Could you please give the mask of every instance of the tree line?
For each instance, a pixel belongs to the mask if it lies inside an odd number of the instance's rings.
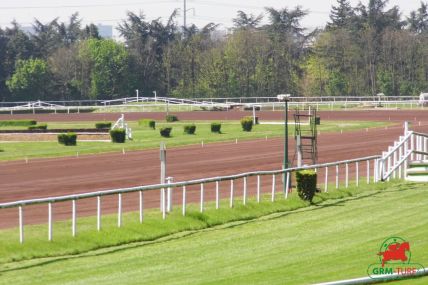
[[[301,26],[301,21],[309,13],[301,7],[276,9],[267,7],[264,14],[254,15],[239,11],[233,21],[234,27],[226,33],[221,33],[217,24],[212,23],[200,28],[194,25],[178,27],[175,10],[165,22],[160,19],[148,21],[143,14],[128,12],[117,28],[123,42],[100,38],[95,24],[83,26],[77,13],[72,15],[66,23],[54,20],[46,24],[34,20],[34,33],[25,33],[17,22],[13,22],[10,27],[0,29],[0,101],[110,99],[132,96],[137,88],[142,96],[152,96],[154,90],[160,96],[185,97],[206,97],[273,96],[280,93],[288,93],[298,96],[371,96],[381,92],[388,96],[395,95],[414,95],[427,90],[428,63],[428,5],[422,2],[417,10],[404,17],[397,6],[387,9],[388,0],[371,0],[366,4],[360,3],[353,8],[348,0],[338,0],[331,9],[329,22],[321,29],[309,31]],[[261,24],[265,16],[267,24]]]

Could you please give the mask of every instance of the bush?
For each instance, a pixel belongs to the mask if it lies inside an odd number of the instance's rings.
[[[47,128],[47,124],[40,124],[38,125],[29,126],[28,129],[29,130],[46,130]]]
[[[220,133],[221,131],[221,124],[219,123],[211,123],[211,132],[216,133]]]
[[[311,170],[303,170],[301,171],[297,171],[296,174],[297,190],[299,197],[303,200],[312,202],[312,200],[314,196],[316,191],[317,175],[315,171]]]
[[[156,126],[156,122],[154,120],[150,119],[142,119],[138,121],[139,126],[149,127],[153,129],[154,130]]]
[[[124,143],[126,138],[126,130],[124,129],[118,128],[120,129],[114,129],[110,130],[110,134],[111,140],[113,143]]]
[[[97,122],[95,125],[96,129],[110,129],[112,125],[112,123],[110,122]]]
[[[36,120],[6,120],[4,121],[0,121],[0,127],[5,126],[30,126],[38,124]]]
[[[167,115],[166,117],[166,121],[169,122],[174,122],[179,121],[177,116],[173,115]]]
[[[172,128],[170,127],[165,127],[160,129],[160,133],[162,137],[170,137],[170,135]]]
[[[243,131],[250,132],[252,130],[253,124],[253,118],[251,117],[243,117],[240,122],[241,122],[241,124]]]
[[[66,146],[75,146],[76,144],[77,139],[77,135],[74,133],[63,133],[58,135],[58,142]]]
[[[196,127],[193,123],[192,125],[185,125],[184,128],[184,132],[187,134],[194,134],[196,129]]]

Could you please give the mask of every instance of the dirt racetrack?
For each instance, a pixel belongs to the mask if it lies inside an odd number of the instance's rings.
[[[322,120],[353,120],[384,121],[402,121],[406,120],[417,121],[428,121],[428,110],[413,109],[415,110],[371,110],[349,111],[320,111],[319,114]],[[0,114],[0,120],[27,119],[34,119],[41,122],[78,121],[115,121],[120,117],[120,113],[75,113],[71,114],[16,114],[12,115]],[[232,111],[216,111],[211,112],[205,111],[181,112],[170,112],[177,115],[180,120],[238,120],[245,116],[251,116],[253,112],[249,111],[230,110]],[[133,112],[131,113],[125,113],[125,119],[130,121],[145,118],[151,118],[157,120],[165,120],[165,112]],[[283,120],[283,111],[262,111],[256,113],[260,120]],[[293,118],[291,110],[289,118]]]
[[[124,155],[119,153],[50,159],[40,159],[32,160],[27,164],[23,161],[19,161],[0,163],[0,202],[7,202],[25,199],[64,195],[140,185],[154,184],[159,182],[159,152],[155,150],[129,152]],[[168,176],[173,176],[175,181],[240,173],[248,171],[277,169],[281,168],[283,143],[282,139],[263,139],[236,143],[218,143],[201,146],[197,145],[168,149]],[[319,135],[319,162],[335,161],[379,154],[403,132],[401,125],[394,127],[363,130],[350,132],[323,134]],[[47,205],[25,207],[25,223],[47,223]],[[428,132],[428,112],[390,112],[392,120],[406,119],[411,121],[415,116],[424,121],[421,127],[412,127],[416,130]],[[18,225],[18,209],[0,210],[0,228],[14,227]],[[78,216],[96,215],[96,199],[78,200]],[[70,218],[71,202],[54,204],[54,220]],[[102,214],[117,212],[117,196],[103,197],[102,206]],[[124,195],[123,206],[124,211],[138,210],[137,192]],[[145,195],[145,208],[159,207],[159,192],[151,191]],[[344,117],[360,120],[368,118],[381,120],[379,116],[389,116],[389,114],[382,115],[369,113],[364,118],[350,112],[347,114],[337,113]],[[188,188],[189,197],[188,202],[199,202],[199,186]],[[269,193],[271,189],[271,177],[262,178],[262,192]],[[227,198],[230,189],[229,182],[222,182],[220,186],[222,198]],[[205,197],[212,200],[214,196],[214,184],[205,186]],[[254,195],[256,182],[254,178],[248,180],[249,195]],[[236,197],[242,196],[242,181],[237,181],[235,185]],[[175,189],[174,204],[180,203],[181,199],[180,189]],[[292,158],[294,151],[294,140],[291,139],[290,154]],[[280,177],[277,177],[277,191],[281,191]],[[334,172],[332,168],[329,173],[330,181],[333,182]],[[354,165],[350,165],[351,180],[354,176]],[[365,166],[360,167],[361,176],[365,175]],[[319,172],[321,181],[323,181],[324,169]],[[344,169],[340,169],[340,177],[344,178]]]

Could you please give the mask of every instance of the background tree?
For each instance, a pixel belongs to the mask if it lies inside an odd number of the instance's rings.
[[[48,96],[49,92],[50,76],[47,64],[44,60],[40,59],[31,59],[27,60],[18,60],[16,70],[12,77],[5,82],[11,92],[16,96],[14,100],[45,100],[50,99]]]

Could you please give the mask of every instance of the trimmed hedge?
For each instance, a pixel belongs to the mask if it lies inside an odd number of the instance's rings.
[[[211,132],[216,133],[220,133],[221,131],[221,123],[211,123]]]
[[[0,121],[0,127],[5,126],[30,126],[38,124],[36,120],[3,120],[5,121]]]
[[[28,129],[29,130],[46,130],[47,128],[47,124],[38,124],[40,125],[29,126]]]
[[[114,129],[109,132],[110,133],[111,141],[114,143],[124,143],[126,139],[126,130],[124,129],[120,129],[120,128],[118,129]]]
[[[166,121],[169,122],[174,122],[179,121],[178,117],[175,115],[167,115],[166,117]]]
[[[192,124],[193,125],[185,125],[184,128],[184,132],[187,134],[194,134],[196,129],[196,125]]]
[[[171,127],[163,127],[165,128],[161,128],[160,131],[160,135],[163,137],[170,137],[170,136],[172,129]]]
[[[251,132],[253,125],[253,118],[251,117],[243,117],[240,122],[242,127],[243,131],[250,132]]]
[[[95,123],[96,130],[97,129],[110,129],[112,125],[112,123],[110,122],[99,122]]]
[[[149,119],[142,119],[138,121],[139,126],[149,127],[153,129],[153,131],[156,127],[156,124],[155,120]]]
[[[75,146],[77,141],[77,135],[74,133],[63,133],[58,135],[58,142],[66,146]]]
[[[317,173],[313,170],[302,170],[296,172],[296,176],[297,190],[299,197],[303,200],[312,202],[312,200],[317,190],[316,188],[317,180]]]

